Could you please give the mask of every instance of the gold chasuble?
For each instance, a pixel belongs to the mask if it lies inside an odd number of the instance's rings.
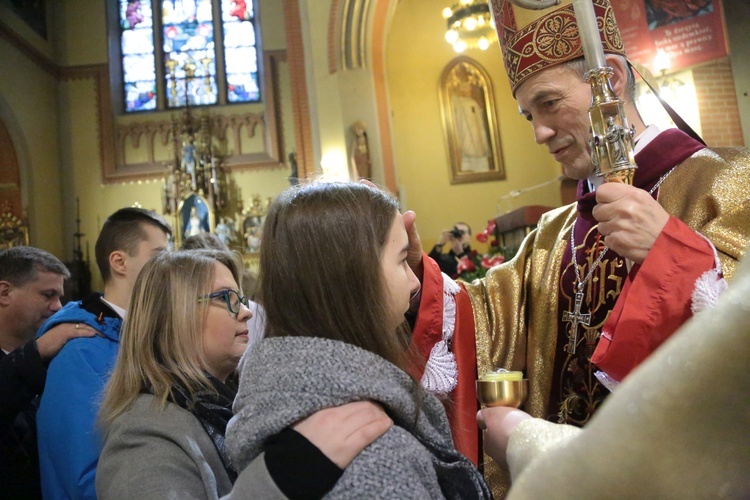
[[[469,296],[475,329],[476,367],[464,365],[459,357],[458,377],[499,369],[522,370],[529,381],[529,397],[523,409],[533,416],[583,426],[609,392],[592,374],[601,368],[590,361],[603,329],[613,336],[612,345],[602,358],[609,364],[614,355],[617,374],[626,374],[689,318],[691,298],[697,277],[714,267],[715,255],[707,240],[715,247],[725,278],[730,281],[737,262],[750,240],[750,151],[739,148],[708,149],[674,128],[661,133],[637,155],[636,186],[652,193],[672,217],[642,265],[635,264],[629,271],[624,259],[610,250],[596,263],[604,245],[590,212],[595,204],[595,193],[584,193],[585,181],[579,183],[579,202],[545,213],[512,260],[489,271],[484,279],[462,285]],[[577,321],[576,352],[569,352],[572,332],[576,282],[571,255],[571,228],[576,225],[575,246],[580,278],[587,276],[593,263],[597,265],[584,288],[580,314],[591,314],[587,321]],[[507,478],[501,478],[498,466],[484,455],[485,474],[496,496],[503,496],[507,490]],[[627,341],[629,335],[642,335],[643,352],[621,354],[614,346],[618,340]],[[610,313],[618,301],[623,312],[612,325]],[[453,410],[467,415],[477,411],[475,406]],[[467,312],[458,307],[457,323]],[[454,345],[463,342],[457,334]],[[415,337],[424,334],[416,329]]]
[[[490,270],[485,278],[466,285],[453,297],[455,286],[443,278],[434,262],[425,262],[421,300],[411,343],[427,360],[424,377],[429,381],[446,379],[451,403],[447,408],[457,449],[480,464],[496,499],[504,496],[510,483],[488,456],[481,457],[481,437],[476,426],[477,401],[474,380],[478,374],[500,368],[523,371],[529,382],[529,397],[523,409],[533,416],[583,426],[610,393],[601,380],[613,388],[692,316],[693,293],[698,283],[724,284],[717,275],[718,265],[728,282],[750,239],[750,151],[740,148],[709,149],[679,130],[670,129],[660,133],[635,155],[637,166],[632,185],[652,194],[671,216],[642,263],[630,263],[605,246],[591,213],[596,201],[585,180],[579,182],[577,203],[545,213],[512,260]],[[561,0],[549,8],[530,10],[516,6],[511,0],[489,0],[513,95],[524,82],[545,69],[584,57],[572,0]],[[622,38],[609,0],[591,0],[604,53],[624,55]],[[434,367],[448,365],[442,372]]]

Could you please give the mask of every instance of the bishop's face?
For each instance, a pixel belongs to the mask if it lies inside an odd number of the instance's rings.
[[[521,112],[532,125],[537,143],[546,145],[548,150],[562,166],[565,175],[573,179],[583,179],[589,177],[594,171],[588,147],[590,125],[587,111],[591,102],[591,87],[574,71],[563,65],[557,65],[546,69],[529,78],[517,89],[516,96]]]

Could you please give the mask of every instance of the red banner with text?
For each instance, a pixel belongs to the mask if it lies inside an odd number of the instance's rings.
[[[705,62],[723,58],[728,54],[722,5],[721,0],[613,0],[611,4],[618,22],[626,51],[629,58],[643,64],[657,74],[664,64],[670,72]],[[659,49],[668,55],[668,64],[664,62],[654,63]]]

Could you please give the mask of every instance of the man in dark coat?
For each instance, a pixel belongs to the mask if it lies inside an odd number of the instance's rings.
[[[470,255],[472,250],[469,243],[471,235],[471,229],[469,225],[463,222],[457,222],[452,229],[442,231],[441,235],[437,243],[430,252],[428,256],[437,262],[442,272],[453,278],[457,276],[458,261],[464,256]],[[443,247],[450,242],[450,248],[448,253],[442,253]]]
[[[0,253],[0,402],[0,472],[1,498],[41,498],[35,418],[38,396],[44,388],[47,363],[69,339],[79,336],[92,336],[96,331],[84,326],[72,326],[43,339],[34,340],[35,333],[44,321],[61,308],[60,300],[63,293],[63,281],[71,276],[64,264],[48,252],[32,247],[14,247]]]

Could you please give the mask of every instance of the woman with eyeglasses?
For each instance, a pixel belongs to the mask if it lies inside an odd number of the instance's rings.
[[[233,375],[248,343],[247,321],[251,315],[238,284],[242,266],[231,253],[217,250],[191,250],[161,254],[147,263],[136,281],[128,313],[122,328],[120,350],[112,375],[105,389],[100,418],[106,441],[98,463],[96,486],[98,498],[283,498],[261,458],[254,464],[238,472],[226,455],[224,438],[236,391]],[[389,426],[388,419],[369,408],[349,408],[344,416],[319,413],[305,421],[292,423],[301,435],[316,439],[350,425],[362,437],[361,429],[368,431],[359,443],[345,442],[345,463]],[[338,447],[343,440],[335,435],[327,443]],[[343,459],[340,454],[330,453],[336,459]],[[331,452],[324,446],[322,452]]]
[[[230,251],[229,247],[214,233],[203,233],[188,237],[181,243],[180,250],[186,250],[211,249],[217,250]],[[247,322],[248,330],[249,346],[263,338],[263,334],[264,312],[261,306],[253,300],[248,300],[248,307],[252,314],[251,319]],[[250,273],[245,272],[240,283],[247,294],[247,286],[254,290],[255,279],[250,277]]]
[[[234,404],[235,414],[227,429],[227,449],[238,471],[251,466],[262,452],[269,470],[277,477],[286,474],[286,480],[278,483],[285,495],[292,498],[490,498],[490,494],[478,470],[454,448],[446,415],[440,400],[423,390],[409,372],[412,362],[408,348],[410,337],[403,323],[412,295],[419,291],[419,282],[407,263],[408,236],[396,199],[363,183],[318,183],[287,189],[271,204],[265,221],[260,256],[260,302],[266,310],[265,340],[249,349],[241,362],[239,392]],[[288,425],[321,409],[355,401],[370,401],[380,403],[395,424],[345,467],[317,456],[317,467],[296,467],[304,454]],[[283,453],[297,449],[298,461],[282,461]]]

